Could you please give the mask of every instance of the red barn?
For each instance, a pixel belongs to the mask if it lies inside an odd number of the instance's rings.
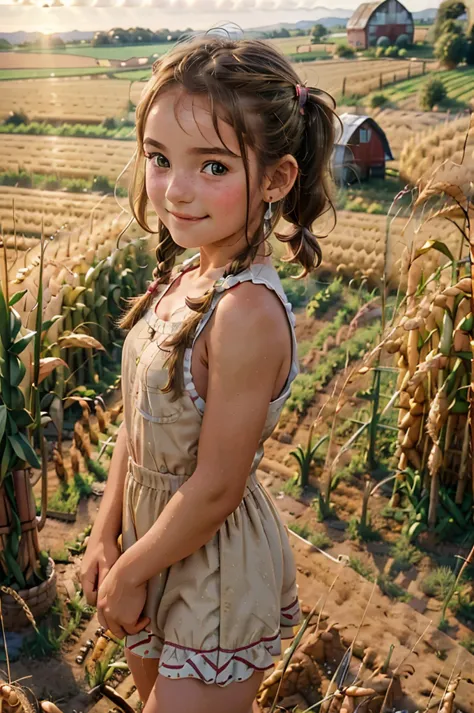
[[[414,23],[412,14],[397,0],[384,0],[375,2],[363,3],[357,8],[347,23],[347,39],[349,44],[358,49],[366,49],[371,46],[375,46],[379,37],[387,37],[392,45],[400,35],[407,35],[409,43],[413,43],[414,33]]]
[[[344,113],[339,116],[343,125],[342,135],[337,139],[332,156],[332,168],[335,181],[344,184],[352,183],[372,177],[385,178],[385,166],[387,160],[394,160],[387,138],[384,132],[375,120],[366,115],[359,115]]]

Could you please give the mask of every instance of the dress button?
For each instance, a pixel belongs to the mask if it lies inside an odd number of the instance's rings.
[[[159,469],[160,472],[162,473],[166,473],[167,471],[167,469],[165,465],[161,465]]]

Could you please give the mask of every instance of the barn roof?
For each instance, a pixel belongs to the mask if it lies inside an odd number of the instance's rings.
[[[362,3],[354,12],[348,21],[346,27],[347,30],[352,29],[364,29],[366,26],[372,14],[379,5],[381,5],[383,1],[378,0],[375,2]]]
[[[349,142],[353,134],[360,125],[367,121],[371,126],[379,135],[382,141],[386,160],[394,160],[387,137],[378,123],[373,119],[367,115],[358,115],[354,114],[344,113],[339,116],[343,125],[343,130],[341,135],[336,141],[336,145],[347,145]]]

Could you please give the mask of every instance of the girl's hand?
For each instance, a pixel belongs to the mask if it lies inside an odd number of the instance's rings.
[[[149,617],[141,617],[147,594],[147,586],[146,582],[140,585],[132,584],[126,573],[126,569],[117,562],[108,573],[99,589],[97,604],[99,622],[105,629],[109,629],[116,637],[121,639],[127,634],[134,634],[145,628],[150,621]]]
[[[109,571],[121,555],[121,551],[115,538],[101,536],[95,537],[92,533],[87,546],[85,554],[82,561],[80,576],[82,586],[86,600],[89,605],[96,606],[97,600],[97,593],[102,583]]]

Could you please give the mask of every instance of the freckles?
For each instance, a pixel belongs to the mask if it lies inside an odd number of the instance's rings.
[[[163,181],[151,168],[149,169],[147,168],[145,175],[145,186],[148,197],[156,196],[164,191],[164,185]]]
[[[219,191],[216,194],[214,200],[216,206],[218,206],[220,210],[232,212],[238,208],[240,209],[245,208],[245,203],[246,195],[245,186],[242,188],[239,186],[232,185],[227,187],[221,187]]]

